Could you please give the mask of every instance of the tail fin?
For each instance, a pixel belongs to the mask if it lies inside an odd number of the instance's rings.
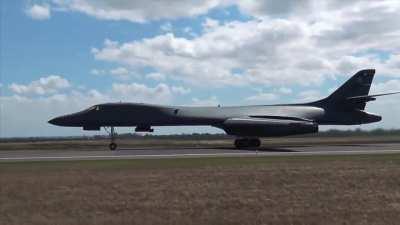
[[[358,72],[354,75],[335,91],[330,95],[326,98],[316,102],[311,103],[314,105],[330,105],[339,106],[345,108],[350,108],[364,110],[366,105],[366,101],[349,101],[352,97],[361,96],[367,96],[370,90],[371,84],[374,78],[375,70],[373,69],[366,69]]]

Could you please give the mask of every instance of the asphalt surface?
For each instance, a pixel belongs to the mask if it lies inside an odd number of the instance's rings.
[[[24,150],[0,151],[0,162],[17,161],[48,161],[71,160],[88,160],[121,159],[148,158],[159,158],[210,157],[233,156],[241,157],[250,156],[288,156],[311,155],[338,155],[375,154],[387,154],[400,153],[400,143],[386,143],[384,144],[366,144],[344,145],[310,146],[294,146],[288,147],[266,148],[239,150],[232,148],[164,148],[153,149],[149,148],[121,149],[114,151],[104,150],[100,151],[94,150],[84,150],[74,151],[68,150],[64,151],[60,150]]]

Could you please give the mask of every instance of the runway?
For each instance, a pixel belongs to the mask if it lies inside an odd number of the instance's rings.
[[[0,162],[25,161],[51,161],[74,160],[95,160],[118,159],[140,159],[163,158],[179,158],[210,157],[243,157],[266,156],[290,156],[313,155],[346,155],[369,154],[389,154],[400,153],[400,143],[386,143],[384,144],[366,144],[348,145],[306,146],[295,146],[287,147],[267,148],[239,150],[232,148],[156,148],[158,149],[150,148],[120,149],[116,151],[102,150],[103,151],[93,150],[85,150],[73,151],[69,150],[65,151],[59,150],[20,150],[0,151]]]

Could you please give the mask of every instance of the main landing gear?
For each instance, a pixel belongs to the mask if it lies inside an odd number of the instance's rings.
[[[106,132],[109,134],[111,142],[109,145],[109,149],[112,151],[116,150],[117,148],[117,144],[115,142],[115,129],[113,126],[109,128],[111,129],[109,130],[105,127]]]
[[[240,139],[236,139],[234,143],[235,147],[239,149],[243,148],[260,147],[261,143],[260,139],[256,138],[238,138]]]

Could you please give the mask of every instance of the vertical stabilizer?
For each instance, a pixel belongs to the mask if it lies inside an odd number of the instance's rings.
[[[319,105],[327,105],[331,106],[351,108],[363,110],[365,109],[366,102],[360,102],[348,101],[350,98],[358,96],[364,96],[368,95],[374,77],[375,71],[374,69],[366,69],[358,72],[354,75],[341,86],[330,95],[326,98],[316,102],[310,104]]]

